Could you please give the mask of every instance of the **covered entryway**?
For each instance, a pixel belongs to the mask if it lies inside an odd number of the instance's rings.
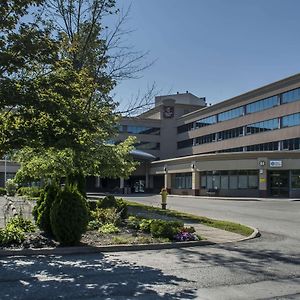
[[[269,171],[269,181],[268,179],[269,185],[269,192],[270,196],[277,197],[289,197],[289,193],[290,181],[289,171],[285,171],[279,170],[281,171],[276,170],[273,171]]]

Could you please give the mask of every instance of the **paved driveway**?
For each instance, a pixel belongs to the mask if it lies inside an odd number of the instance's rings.
[[[209,199],[170,197],[168,207],[211,217],[236,221],[258,227],[262,233],[261,238],[246,242],[194,248],[136,252],[123,252],[111,254],[98,254],[79,256],[49,256],[10,258],[1,258],[0,263],[0,299],[164,299],[300,299],[300,202],[294,202],[278,200],[256,201],[225,201]],[[136,200],[154,205],[159,205],[159,198],[154,196],[136,198]]]

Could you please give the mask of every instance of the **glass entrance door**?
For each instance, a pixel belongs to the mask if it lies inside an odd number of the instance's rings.
[[[270,196],[279,197],[289,197],[289,171],[269,171],[269,190]]]

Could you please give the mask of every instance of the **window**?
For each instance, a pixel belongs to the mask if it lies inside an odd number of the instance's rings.
[[[175,177],[173,183],[175,189],[191,189],[192,187],[192,174],[190,173],[178,173],[180,174],[175,174]]]
[[[254,134],[267,131],[278,129],[279,125],[278,117],[274,119],[272,119],[259,122],[247,125],[246,128],[246,133],[247,135]]]
[[[193,129],[194,124],[193,122],[191,123],[185,124],[178,127],[177,128],[177,132],[178,134],[181,133],[189,131]]]
[[[209,171],[201,173],[201,187],[208,189],[214,188],[223,189],[258,189],[258,170],[237,170],[229,171]]]
[[[128,125],[127,127],[127,131],[128,133],[137,134],[145,134],[156,135],[160,135],[160,128],[154,127],[138,126],[134,126]]]
[[[278,143],[279,142],[268,142],[270,143],[265,143],[261,144],[251,145],[246,147],[246,151],[274,151],[279,150]]]
[[[236,118],[242,116],[244,113],[244,109],[243,107],[239,107],[237,108],[223,112],[223,113],[218,114],[218,121],[220,122]]]
[[[135,148],[139,150],[159,150],[160,148],[160,143],[150,142],[141,142],[134,144]]]
[[[222,140],[239,137],[239,136],[243,136],[243,127],[239,127],[235,128],[219,132],[218,133],[218,140]]]
[[[293,170],[291,175],[292,187],[292,188],[296,189],[300,189],[300,170]]]
[[[199,145],[213,142],[215,141],[216,135],[215,133],[207,135],[206,135],[195,138],[195,145]]]
[[[282,149],[285,150],[300,150],[300,138],[295,138],[293,139],[283,140],[282,143]]]
[[[177,149],[187,148],[188,147],[192,147],[193,145],[193,139],[187,139],[189,140],[185,140],[177,142]]]
[[[195,121],[195,128],[199,128],[203,127],[216,123],[217,121],[216,115],[215,115]]]
[[[282,128],[286,127],[290,127],[300,125],[300,113],[295,113],[297,114],[294,114],[282,117]]]
[[[247,105],[246,106],[246,114],[253,113],[265,110],[269,108],[271,108],[277,105],[278,105],[278,96],[274,96],[254,102]]]
[[[282,104],[287,103],[288,103],[300,100],[300,88],[296,89],[295,89],[282,94]]]

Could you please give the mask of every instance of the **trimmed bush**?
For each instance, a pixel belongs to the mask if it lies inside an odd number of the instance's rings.
[[[120,231],[118,227],[111,223],[107,223],[109,224],[105,224],[100,227],[98,231],[101,233],[106,234],[119,233]]]
[[[167,238],[171,240],[173,240],[175,235],[179,233],[183,227],[184,225],[182,222],[176,221],[153,220],[150,226],[150,231],[153,236],[154,237],[158,237]]]
[[[0,245],[3,246],[7,246],[13,244],[20,244],[25,240],[25,236],[24,232],[21,228],[17,227],[13,226],[15,225],[9,224],[11,225],[7,225],[4,229],[0,229]]]
[[[26,196],[34,198],[40,197],[42,190],[41,188],[37,187],[21,187],[17,190],[17,194],[21,196]]]
[[[1,188],[0,186],[0,196],[2,196],[6,195],[6,189],[5,188]]]
[[[102,199],[99,199],[97,203],[97,207],[100,208],[106,209],[107,208],[116,208],[117,212],[121,214],[120,215],[122,219],[126,219],[127,217],[128,210],[126,202],[121,198],[117,199],[112,195],[109,195]]]
[[[23,218],[22,216],[17,216],[10,219],[6,226],[9,227],[13,227],[18,228],[24,232],[28,233],[31,232],[35,232],[35,226],[32,222],[31,220]]]
[[[13,179],[8,179],[5,184],[6,192],[7,195],[10,196],[15,196],[17,188],[17,185]]]
[[[151,225],[154,220],[152,219],[142,219],[140,222],[139,226],[141,231],[145,232],[146,233],[150,233],[151,227]]]
[[[53,235],[50,219],[50,212],[52,205],[54,202],[60,188],[59,187],[56,183],[51,183],[53,184],[49,184],[45,187],[44,191],[41,196],[41,202],[40,200],[39,205],[37,208],[37,215],[36,222],[37,226],[47,234],[49,235]]]
[[[136,229],[139,230],[140,228],[140,219],[134,216],[129,216],[128,220],[127,221],[127,226],[132,229]]]
[[[121,223],[120,213],[117,213],[117,212],[116,208],[109,208],[105,209],[97,208],[96,211],[91,211],[91,216],[92,220],[93,221],[89,222],[89,228],[92,228],[97,229],[103,225],[106,224],[113,224],[117,226],[118,225]]]
[[[51,226],[55,239],[59,241],[61,245],[68,246],[74,245],[78,243],[81,239],[81,235],[86,231],[89,217],[87,204],[85,199],[82,195],[78,190],[76,186],[72,186],[66,185],[64,189],[58,192],[57,196],[52,206],[50,212],[50,216]]]

